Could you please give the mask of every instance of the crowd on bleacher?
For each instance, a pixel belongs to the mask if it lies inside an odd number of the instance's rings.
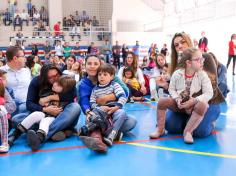
[[[170,133],[183,133],[185,143],[194,143],[193,137],[206,137],[214,130],[215,122],[220,113],[219,103],[223,102],[228,92],[224,67],[212,53],[208,53],[207,44],[200,40],[199,47],[194,48],[191,39],[185,32],[174,34],[171,44],[171,62],[167,64],[166,57],[169,53],[165,43],[160,51],[155,44],[151,45],[147,55],[139,62],[140,46],[138,40],[132,48],[128,48],[125,44],[120,46],[118,40],[112,47],[107,40],[104,45],[99,48],[92,42],[86,51],[81,49],[78,41],[73,49],[68,42],[57,41],[53,48],[48,41],[43,47],[45,59],[40,60],[38,46],[33,44],[31,55],[25,59],[24,51],[19,47],[9,47],[4,55],[0,52],[1,69],[0,76],[0,85],[5,91],[0,95],[2,99],[0,115],[2,145],[0,148],[0,152],[8,152],[9,148],[23,133],[27,133],[27,142],[32,150],[38,150],[43,143],[50,139],[57,141],[63,140],[74,132],[78,132],[83,143],[92,150],[100,152],[107,152],[107,146],[111,146],[114,140],[121,140],[123,134],[133,129],[137,122],[132,116],[127,115],[123,107],[127,101],[131,103],[135,101],[147,101],[147,94],[151,96],[151,101],[158,101],[157,114],[158,128],[151,134],[149,138],[158,138],[165,134],[165,129]],[[82,109],[86,117],[86,124],[80,129],[75,129]],[[14,127],[9,137],[7,132]]]
[[[2,19],[5,26],[9,26],[12,24],[14,28],[14,32],[17,25],[22,31],[23,26],[23,22],[25,22],[28,27],[30,21],[32,21],[32,26],[36,26],[35,27],[39,24],[37,23],[42,23],[48,26],[49,22],[49,18],[47,9],[43,6],[39,9],[36,8],[31,2],[31,0],[29,0],[29,1],[26,6],[27,10],[23,9],[22,11],[18,11],[17,8],[17,1],[9,1],[9,7],[0,15],[2,15]]]

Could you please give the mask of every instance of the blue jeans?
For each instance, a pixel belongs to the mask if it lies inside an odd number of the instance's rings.
[[[194,130],[193,135],[193,136],[201,138],[209,136],[214,129],[213,121],[214,123],[220,115],[220,105],[218,104],[211,104],[208,109],[202,121],[198,127]],[[183,133],[184,129],[189,118],[189,115],[177,112],[174,112],[170,110],[167,111],[166,120],[166,126],[165,126],[168,133],[179,133],[177,134]]]
[[[28,112],[20,113],[18,114],[13,116],[12,119],[13,127],[16,128],[18,124],[22,122],[31,112],[30,111],[26,111]]]
[[[120,132],[126,133],[130,131],[136,126],[137,122],[137,120],[133,117],[129,115],[126,114],[125,120],[123,124],[120,129]]]
[[[48,139],[52,136],[57,132],[72,127],[76,126],[77,123],[81,112],[81,109],[78,103],[72,103],[68,105],[67,105],[63,111],[63,112],[60,113],[49,127],[49,131],[46,139]],[[16,127],[16,126],[24,120],[31,112],[25,112],[27,113],[23,113],[15,115],[12,119],[15,129]],[[31,128],[35,129],[35,125]]]
[[[126,118],[126,114],[124,110],[123,109],[119,109],[112,114],[113,124],[113,130],[118,131],[119,131],[122,126],[124,123]]]
[[[26,107],[26,102],[23,102],[19,100],[15,99],[14,99],[16,106],[17,107],[15,111],[12,115],[12,116],[19,115],[17,114],[28,112],[28,111]]]
[[[76,126],[77,123],[81,112],[81,109],[78,103],[70,103],[70,104],[66,106],[64,110],[59,114],[49,127],[49,131],[47,136],[46,139],[47,140],[53,136],[56,132],[67,129],[67,128],[71,128],[75,126]]]

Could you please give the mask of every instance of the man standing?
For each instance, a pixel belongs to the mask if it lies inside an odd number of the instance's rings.
[[[133,52],[138,58],[139,56],[139,41],[136,41],[136,45],[133,46]]]
[[[102,47],[102,55],[103,53],[106,58],[106,63],[109,63],[110,61],[111,46],[112,45],[110,45],[108,40],[105,40],[105,43]]]
[[[120,66],[120,60],[121,46],[119,46],[119,42],[117,40],[116,42],[116,46],[115,44],[112,48],[113,58],[113,66],[114,64],[117,68],[117,65],[119,70]]]
[[[198,48],[199,46],[199,49],[203,52],[207,52],[208,48],[207,47],[208,43],[208,39],[205,37],[205,33],[203,30],[201,34],[202,37],[199,41]]]

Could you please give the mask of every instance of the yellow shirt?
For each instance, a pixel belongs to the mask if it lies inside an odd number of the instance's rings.
[[[137,90],[140,90],[141,87],[137,79],[135,78],[131,78],[133,79],[127,79],[126,78],[125,83],[128,84],[133,88]]]

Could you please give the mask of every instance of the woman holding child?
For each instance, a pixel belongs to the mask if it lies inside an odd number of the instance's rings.
[[[79,100],[78,100],[83,112],[86,114],[87,121],[91,117],[91,113],[92,109],[90,103],[90,97],[92,93],[92,90],[98,83],[97,71],[101,65],[101,61],[98,57],[97,55],[88,55],[85,60],[85,64],[86,76],[82,78],[79,84],[77,84],[77,89]],[[83,141],[87,147],[95,151],[102,152],[106,152],[107,148],[106,144],[103,143],[102,139],[102,135],[100,131],[101,130],[95,130],[97,131],[93,131],[89,136],[91,137],[83,137]],[[119,109],[117,112],[116,106],[114,107],[107,107],[107,110],[111,112],[112,113],[116,111],[117,114],[115,119],[112,119],[113,123],[118,120],[119,117],[125,116],[124,122],[122,126],[120,127],[119,132],[125,133],[129,131],[134,128],[136,124],[136,120],[130,117],[128,117],[123,109]],[[116,101],[116,96],[113,94],[109,94],[107,95],[96,99],[96,103],[100,106],[107,104],[107,103],[112,101]],[[127,87],[126,89],[124,83],[122,86],[122,81],[121,81],[115,77],[113,82],[118,82],[125,91],[126,97],[128,96]]]
[[[75,87],[66,93],[62,93],[58,95],[51,95],[44,98],[40,98],[41,92],[45,92],[46,90],[51,91],[53,83],[59,79],[62,74],[59,68],[51,64],[43,66],[41,70],[40,75],[34,78],[31,82],[29,86],[26,103],[27,108],[31,113],[36,111],[40,111],[52,116],[56,117],[49,127],[48,133],[43,142],[51,138],[55,141],[59,141],[63,140],[67,137],[65,131],[65,130],[69,129],[73,129],[76,125],[78,121],[79,117],[81,111],[79,105],[73,100],[76,96],[76,91]],[[9,144],[12,145],[13,143],[20,135],[19,131],[24,132],[26,131],[22,128],[14,131],[12,135],[9,138]],[[50,101],[54,101],[52,100],[63,102],[70,102],[63,108],[52,105],[47,105]],[[26,114],[22,114],[21,119],[18,119],[19,123],[30,114]]]
[[[203,118],[196,128],[190,134],[196,137],[204,137],[209,136],[214,129],[215,123],[220,114],[220,107],[219,103],[223,102],[224,99],[217,85],[217,70],[216,65],[212,57],[210,57],[204,61],[203,69],[207,74],[210,79],[212,85],[213,91],[213,96],[208,103],[209,107],[203,115]],[[171,57],[171,75],[176,70],[181,68],[185,68],[186,60],[181,59],[180,55],[186,48],[192,47],[192,43],[190,37],[183,32],[181,33],[176,33],[172,39],[171,50],[172,48]],[[168,108],[166,116],[166,122],[165,129],[170,133],[183,133],[186,126],[186,124],[189,119],[191,114],[183,113],[177,111],[172,108]],[[191,98],[185,102],[185,105],[195,105],[196,103],[195,98]],[[159,100],[157,107],[158,110],[161,109],[162,105],[165,104],[165,98]],[[159,138],[159,132],[158,127],[155,132],[149,135],[152,138]],[[187,143],[192,143],[191,135],[190,138],[187,137]],[[202,55],[204,57],[207,53]],[[180,101],[178,98],[176,100]]]
[[[117,76],[122,80],[123,76],[124,69],[127,67],[131,67],[134,73],[135,78],[137,79],[141,87],[140,90],[143,95],[146,95],[147,94],[147,90],[145,86],[145,81],[144,76],[142,71],[138,66],[138,59],[133,52],[128,52],[126,57],[124,66],[119,69]]]

